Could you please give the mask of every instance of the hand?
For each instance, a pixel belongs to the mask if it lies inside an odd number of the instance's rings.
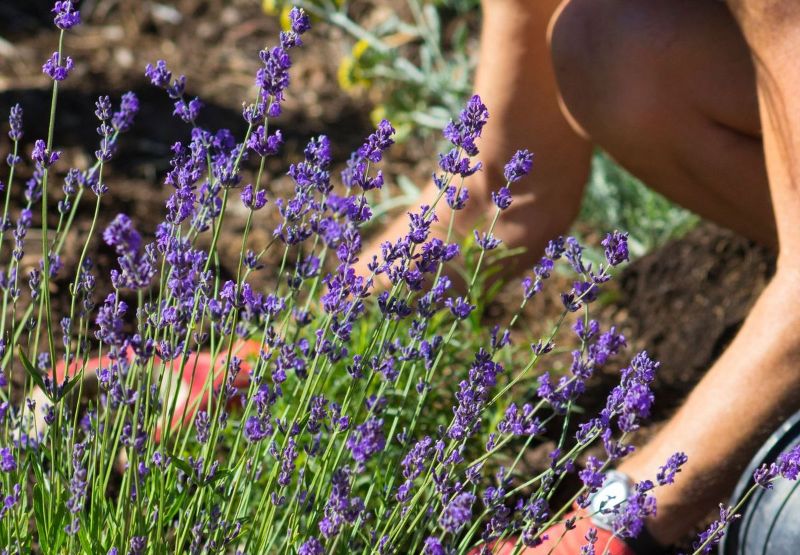
[[[515,538],[492,544],[483,548],[477,548],[469,555],[479,555],[483,553],[497,555],[577,555],[581,553],[581,548],[591,544],[587,537],[590,533],[595,535],[594,552],[598,555],[602,554],[613,555],[636,555],[634,551],[619,537],[614,536],[612,532],[594,526],[584,511],[573,511],[565,516],[565,521],[576,517],[573,529],[565,532],[565,523],[561,522],[549,528],[541,537],[547,537],[541,544],[535,547],[524,547],[518,548],[519,538]]]

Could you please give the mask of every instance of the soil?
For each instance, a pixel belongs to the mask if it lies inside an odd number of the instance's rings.
[[[183,0],[164,4],[126,0],[84,1],[84,24],[67,34],[65,48],[76,61],[75,71],[61,91],[55,141],[65,152],[56,169],[61,175],[72,165],[84,168],[93,155],[90,145],[97,143],[93,121],[94,101],[99,94],[119,95],[131,87],[140,97],[142,110],[134,130],[123,139],[107,178],[113,193],[102,200],[101,227],[121,210],[133,216],[143,232],[151,232],[160,220],[166,191],[159,181],[168,167],[169,147],[186,136],[187,129],[170,116],[172,109],[164,94],[147,84],[142,73],[145,64],[164,57],[174,72],[188,75],[188,94],[200,96],[206,102],[200,119],[208,128],[231,127],[241,134],[245,126],[240,116],[242,99],[253,95],[253,76],[259,65],[257,50],[275,41],[279,29],[274,19],[263,15],[257,1]],[[634,349],[647,349],[662,365],[656,386],[657,408],[653,424],[641,437],[649,436],[680,404],[688,392],[734,336],[746,314],[774,270],[775,255],[729,231],[704,223],[683,237],[630,264],[615,280],[613,299],[601,308],[600,319],[621,326]],[[313,135],[324,131],[333,138],[335,156],[340,166],[347,155],[371,129],[364,97],[344,95],[335,80],[336,62],[349,46],[339,31],[320,25],[297,53],[292,78],[295,84],[278,125],[287,137],[286,152],[300,152],[302,144]],[[54,49],[57,36],[48,22],[49,0],[0,4],[0,114],[6,115],[12,103],[21,102],[25,111],[26,143],[46,135],[49,84],[38,68]],[[403,173],[419,184],[428,178],[433,144],[413,141],[394,149],[386,174],[390,178]],[[77,251],[88,231],[88,216],[75,229],[65,250],[65,275],[74,275]],[[244,224],[241,213],[222,240],[223,250],[238,252],[238,232]],[[267,170],[275,188],[284,186],[285,162],[274,162]],[[105,276],[114,258],[95,241],[98,246],[93,256]],[[589,405],[602,403],[602,388],[597,397],[588,399]],[[40,253],[31,252],[26,263],[35,264]]]

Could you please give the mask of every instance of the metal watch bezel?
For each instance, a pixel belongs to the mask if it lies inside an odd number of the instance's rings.
[[[589,496],[589,504],[587,508],[591,516],[591,521],[597,526],[606,530],[612,530],[614,518],[613,509],[627,499],[633,492],[633,484],[629,477],[622,472],[611,470],[605,473],[606,478],[603,484],[598,491]]]

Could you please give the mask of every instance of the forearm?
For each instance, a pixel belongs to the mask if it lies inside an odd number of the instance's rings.
[[[796,295],[800,284],[800,229],[797,217],[800,212],[800,80],[795,68],[800,46],[800,8],[795,0],[728,0],[751,49],[756,68],[760,110],[771,197],[775,212],[780,248],[777,275],[761,296],[734,341],[696,388],[682,408],[645,448],[623,465],[622,469],[637,479],[648,478],[674,450],[684,450],[690,459],[676,483],[658,494],[658,515],[648,526],[655,537],[666,543],[676,540],[697,524],[707,511],[729,494],[742,468],[771,431],[785,418],[800,407],[800,301]]]
[[[499,221],[495,232],[510,247],[525,247],[528,251],[519,262],[528,263],[540,255],[547,240],[567,229],[578,210],[589,167],[590,145],[573,132],[560,111],[556,84],[547,45],[547,26],[559,2],[552,0],[487,0],[484,7],[481,48],[475,89],[489,109],[490,117],[478,144],[484,169],[464,181],[471,197],[467,207],[456,215],[454,226],[457,237],[471,234],[473,228],[486,223],[486,215],[492,212],[491,193],[503,185],[503,167],[516,150],[526,148],[536,155],[532,175],[513,186],[514,202]],[[407,232],[407,218],[400,217],[383,230],[362,258],[361,264],[365,265],[378,243],[385,240],[394,240]],[[433,232],[442,237],[447,231],[451,209],[442,201],[437,208],[439,223]],[[430,204],[438,192],[432,184],[427,184],[419,204]]]
[[[648,526],[655,537],[666,545],[678,540],[701,521],[712,508],[730,494],[743,468],[766,437],[788,416],[800,407],[800,336],[796,333],[800,322],[800,302],[796,295],[800,282],[798,274],[780,271],[762,294],[734,341],[701,381],[681,408],[659,433],[639,452],[620,467],[635,480],[650,479],[673,452],[684,451],[688,456],[688,462],[674,484],[657,491],[658,513]]]
[[[460,231],[468,233],[475,218],[491,210],[490,192],[503,185],[503,166],[517,149],[526,148],[535,154],[534,168],[530,176],[514,186],[514,203],[500,220],[497,233],[509,247],[524,247],[528,250],[521,260],[527,263],[538,257],[547,241],[566,230],[576,216],[588,173],[591,146],[574,132],[565,119],[559,107],[559,97],[548,45],[547,30],[560,1],[540,0],[534,2],[515,0],[486,0],[484,4],[482,37],[476,88],[489,109],[490,118],[479,144],[484,171],[469,184],[473,212],[461,217]]]

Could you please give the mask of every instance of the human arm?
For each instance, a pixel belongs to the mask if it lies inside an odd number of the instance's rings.
[[[800,406],[800,301],[796,293],[800,287],[800,114],[800,78],[795,67],[800,45],[800,9],[792,0],[738,0],[729,2],[752,51],[756,67],[760,109],[771,194],[777,223],[780,248],[776,275],[760,297],[734,341],[696,388],[681,409],[644,449],[622,465],[621,469],[636,479],[648,477],[676,449],[684,450],[690,457],[675,485],[658,492],[658,515],[647,524],[652,534],[663,543],[673,542],[692,529],[713,506],[729,494],[741,470],[759,445],[776,426]]]
[[[530,176],[514,185],[514,202],[497,224],[496,233],[509,247],[524,247],[528,250],[518,261],[527,264],[538,257],[547,241],[567,229],[577,212],[588,172],[591,146],[572,130],[560,111],[556,84],[547,42],[548,25],[559,2],[552,0],[486,0],[484,4],[481,47],[475,89],[489,109],[490,117],[478,144],[484,169],[465,181],[471,199],[465,209],[458,213],[454,225],[457,236],[468,235],[491,209],[491,192],[503,185],[503,166],[517,149],[526,148],[535,154],[534,170]],[[407,232],[407,219],[401,215],[381,231],[361,257],[362,272],[381,241],[397,239]],[[443,201],[436,209],[440,222],[434,233],[443,238],[448,227],[450,211]],[[430,204],[438,192],[431,183],[422,192],[420,204]]]

